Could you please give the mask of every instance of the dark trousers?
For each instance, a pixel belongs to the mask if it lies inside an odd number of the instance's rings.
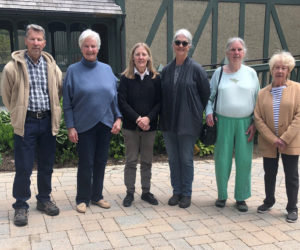
[[[299,184],[298,165],[298,161],[299,155],[291,155],[281,154],[285,175],[285,180],[286,190],[288,201],[286,208],[288,212],[294,211],[298,211],[297,206]],[[269,158],[263,157],[263,163],[265,174],[264,178],[265,184],[265,189],[266,197],[264,203],[272,206],[275,202],[275,193],[276,177],[278,170],[279,154],[277,154],[277,158]]]
[[[193,162],[194,150],[194,145],[196,141],[197,137],[189,135],[179,135],[175,133],[167,131],[169,132],[163,132],[163,135],[167,151],[170,169],[171,184],[173,189],[173,194],[181,194],[185,196],[192,196],[192,184],[194,176],[194,166]]]
[[[111,133],[111,128],[100,122],[92,128],[85,132],[78,134],[78,143],[77,147],[79,159],[78,169],[77,176],[77,190],[76,203],[79,204],[83,202],[88,205],[90,201],[97,201],[103,199],[102,193],[105,168],[107,162],[110,143]]]
[[[33,164],[36,156],[38,167],[37,181],[38,193],[36,197],[37,200],[44,201],[50,200],[51,186],[51,181],[55,157],[56,139],[52,134],[51,129],[51,115],[42,119],[37,119],[29,117],[26,118],[25,125],[24,137],[14,134],[14,141],[15,163],[16,172],[13,185],[13,196],[17,201],[13,204],[13,208],[24,208],[28,209],[29,206],[26,201],[31,197],[30,185],[31,183],[30,179],[32,172]]]

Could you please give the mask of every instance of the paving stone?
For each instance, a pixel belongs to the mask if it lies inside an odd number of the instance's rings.
[[[198,236],[186,237],[185,239],[191,246],[205,244],[214,242],[214,240],[210,237],[206,235],[200,235],[202,236]]]
[[[117,224],[114,219],[110,219],[104,218],[106,219],[102,219],[98,220],[98,221],[101,226],[103,231],[106,232],[115,232],[120,230],[120,228]]]
[[[127,238],[131,245],[147,245],[149,244],[145,237],[143,236],[136,236],[132,237],[127,237]]]
[[[172,245],[174,249],[183,250],[188,249],[186,250],[191,249],[193,248],[183,239],[177,239],[175,240],[170,240],[170,244]]]
[[[145,235],[149,234],[149,230],[148,230],[145,228],[136,228],[132,229],[129,229],[123,230],[123,234],[124,233],[126,237],[131,237]]]
[[[97,250],[112,249],[112,247],[109,241],[106,241],[102,242],[90,243],[74,246],[74,250]]]
[[[43,241],[41,242],[32,242],[31,244],[32,250],[52,250],[52,247],[50,241]]]
[[[88,243],[89,241],[85,231],[82,229],[75,229],[73,230],[68,230],[67,233],[70,241],[72,245],[72,246],[77,245]]]
[[[58,250],[69,250],[69,249],[71,250],[72,248],[71,244],[68,238],[63,238],[59,239],[51,240],[51,244],[53,249]]]
[[[104,232],[100,230],[97,230],[93,231],[87,231],[86,233],[89,240],[89,241],[93,243],[93,242],[97,242],[106,241],[108,240]]]
[[[126,238],[122,232],[110,232],[112,233],[107,233],[106,235],[109,240],[111,244],[114,248],[123,247],[131,246],[128,240]]]
[[[189,229],[188,230],[184,230],[168,232],[163,232],[162,235],[168,240],[176,239],[180,238],[184,238],[189,237],[197,235],[196,234],[193,230]]]
[[[241,249],[245,250],[249,249],[250,250],[251,248],[247,246],[244,242],[238,239],[233,239],[235,240],[229,240],[224,242],[232,249],[240,250]]]

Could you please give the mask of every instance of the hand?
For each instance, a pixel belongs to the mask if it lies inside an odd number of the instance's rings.
[[[112,128],[111,131],[112,134],[118,134],[120,132],[121,128],[121,120],[119,117],[114,123]]]
[[[68,137],[70,141],[74,143],[78,143],[78,134],[76,129],[74,128],[69,128],[68,131]]]
[[[150,119],[146,116],[142,117],[139,118],[137,123],[140,128],[144,131],[146,131],[150,129],[150,124],[149,126],[150,122]]]
[[[277,139],[274,144],[276,148],[277,147],[281,152],[285,150],[287,145],[282,139],[278,138]]]
[[[215,121],[217,122],[217,117],[215,117],[215,120],[214,122],[214,119],[213,114],[210,114],[206,116],[206,124],[211,127],[215,125],[214,124]]]
[[[254,123],[252,123],[247,130],[245,134],[248,135],[248,142],[252,141],[252,140],[254,136],[256,131],[256,127],[255,127]]]

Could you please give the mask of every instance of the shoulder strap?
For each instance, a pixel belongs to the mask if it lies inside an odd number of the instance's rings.
[[[218,93],[218,89],[219,85],[223,72],[223,67],[222,65],[221,69],[218,81],[217,89],[215,97],[214,107],[213,112],[214,114],[216,111],[217,101]]]

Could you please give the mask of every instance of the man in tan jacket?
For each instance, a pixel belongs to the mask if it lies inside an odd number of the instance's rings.
[[[13,185],[13,196],[17,201],[12,205],[15,210],[14,220],[14,224],[18,226],[24,226],[28,224],[28,212],[29,206],[26,201],[31,198],[30,183],[30,178],[32,171],[34,160],[36,157],[38,165],[37,184],[38,188],[37,201],[37,209],[51,216],[59,215],[59,208],[50,200],[51,186],[51,181],[55,156],[56,135],[59,130],[61,111],[59,100],[62,88],[62,74],[55,61],[51,55],[43,51],[46,44],[44,29],[40,26],[33,24],[29,24],[26,29],[25,45],[27,46],[27,50],[16,51],[12,53],[12,59],[5,67],[2,74],[2,93],[3,103],[9,111],[11,116],[11,123],[14,129],[14,140],[15,164],[16,172]]]

